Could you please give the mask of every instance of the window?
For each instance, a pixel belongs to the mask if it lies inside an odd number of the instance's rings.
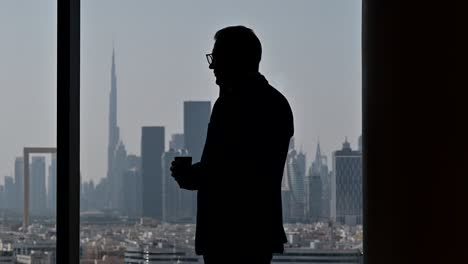
[[[349,250],[362,247],[362,190],[361,109],[361,1],[239,1],[235,2],[219,1],[186,2],[162,1],[94,1],[82,0],[81,16],[81,237],[82,261],[91,261],[106,255],[109,261],[138,259],[155,254],[162,254],[168,258],[195,257],[193,252],[196,204],[194,192],[179,190],[169,175],[168,164],[176,155],[190,155],[199,160],[211,108],[219,93],[213,75],[206,65],[205,53],[211,53],[214,33],[225,26],[241,24],[252,28],[262,41],[263,53],[260,71],[290,101],[295,117],[295,134],[285,168],[282,193],[285,228],[288,237],[287,252],[308,248],[313,253],[322,250]],[[148,177],[143,171],[152,171]]]
[[[48,1],[43,3],[2,3],[2,25],[17,24],[14,30],[2,26],[7,36],[4,63],[0,64],[7,77],[2,79],[2,93],[12,94],[3,103],[2,120],[11,121],[3,129],[7,138],[0,162],[4,163],[0,192],[1,224],[20,231],[24,219],[18,209],[18,197],[10,190],[17,190],[15,171],[21,172],[21,158],[8,162],[6,156],[14,152],[12,160],[31,152],[31,173],[51,180],[31,185],[41,185],[40,198],[33,200],[46,206],[43,214],[31,211],[27,227],[34,233],[35,223],[39,223],[39,232],[47,231],[46,238],[54,241],[54,216],[53,212],[54,166],[59,166],[56,186],[65,187],[57,195],[57,208],[66,214],[58,214],[57,231],[73,245],[73,210],[66,211],[67,205],[76,204],[73,198],[74,175],[80,158],[80,202],[81,208],[80,253],[82,263],[104,258],[108,262],[155,257],[200,261],[193,253],[194,219],[196,208],[193,192],[180,191],[168,175],[167,164],[175,155],[190,155],[198,160],[211,108],[218,94],[212,73],[207,67],[204,55],[211,52],[214,32],[225,26],[239,24],[253,28],[261,40],[264,50],[261,71],[273,85],[287,97],[294,111],[296,132],[285,167],[282,191],[285,227],[288,237],[287,254],[278,257],[313,255],[320,250],[332,250],[321,255],[349,257],[356,253],[342,250],[362,247],[361,178],[362,170],[360,141],[361,129],[361,66],[360,41],[361,1],[299,1],[292,3],[273,1],[179,3],[156,1],[135,2],[129,1],[80,1],[63,2]],[[54,118],[55,106],[55,63],[57,57],[59,95],[58,127]],[[144,166],[160,176],[145,181]],[[62,166],[62,171],[73,173],[60,179],[60,159],[70,162]],[[81,105],[77,106],[79,91],[72,86],[81,82]],[[58,163],[55,158],[56,144],[65,143],[66,147],[59,148]],[[78,60],[73,56],[81,52],[81,69],[75,68]],[[76,29],[81,26],[81,42],[78,48]],[[30,90],[12,89],[18,85],[36,87]],[[22,136],[33,143],[16,143]],[[58,47],[55,25],[58,10]],[[6,245],[6,233],[2,233],[2,248]],[[77,135],[81,135],[81,146],[75,145]],[[147,186],[155,186],[154,193],[148,194]],[[44,168],[51,165],[50,178]],[[80,157],[72,155],[81,147]],[[55,141],[55,126],[60,130]],[[63,17],[71,11],[71,20]],[[16,107],[22,110],[9,115]],[[77,129],[80,115],[81,131]],[[13,255],[6,251],[2,256]],[[81,18],[73,17],[81,12]],[[153,158],[145,161],[145,155]]]
[[[27,261],[19,263],[27,263],[33,259],[55,264],[56,250],[57,158],[56,154],[57,104],[57,62],[57,4],[55,0],[37,1],[24,0],[26,1],[1,1],[0,6],[0,33],[2,37],[2,44],[0,50],[0,90],[2,95],[0,99],[0,128],[1,132],[0,173],[0,263],[17,263],[13,261]]]

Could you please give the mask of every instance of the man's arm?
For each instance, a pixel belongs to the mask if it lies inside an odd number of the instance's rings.
[[[218,116],[220,101],[219,97],[214,104],[209,123],[208,128],[205,145],[202,152],[201,161],[193,164],[187,169],[184,169],[177,166],[173,160],[171,168],[172,175],[178,183],[180,188],[190,190],[199,190],[202,185],[203,185],[207,178],[207,169],[206,162],[209,158],[208,157],[209,149],[213,149],[213,144],[209,142],[211,142],[209,134],[210,134],[210,127],[214,120]]]

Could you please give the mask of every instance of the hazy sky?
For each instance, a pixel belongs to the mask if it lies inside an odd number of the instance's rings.
[[[56,31],[56,2],[48,0],[37,1],[33,0],[0,0],[0,133],[0,178],[3,183],[3,176],[13,175],[15,157],[22,155],[23,146],[56,146],[56,140]]]
[[[81,162],[82,174],[85,179],[97,179],[105,176],[107,163],[108,103],[112,46],[116,51],[118,103],[118,122],[121,129],[121,137],[130,153],[140,154],[141,125],[161,125],[166,127],[166,140],[173,133],[181,133],[183,128],[183,100],[215,100],[219,91],[204,55],[211,52],[214,34],[218,29],[231,25],[244,25],[253,28],[263,44],[261,71],[271,83],[289,99],[295,118],[296,146],[306,152],[309,166],[319,137],[322,149],[328,157],[333,150],[339,149],[346,135],[354,147],[361,132],[361,0],[299,0],[289,1],[257,0],[213,1],[138,0],[82,0],[81,56]],[[0,177],[13,174],[14,157],[20,155],[23,146],[55,146],[56,126],[56,3],[50,0],[1,0],[0,5],[0,87],[2,94],[0,98],[0,129],[2,133],[0,155]]]

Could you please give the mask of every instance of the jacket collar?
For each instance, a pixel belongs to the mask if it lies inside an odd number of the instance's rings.
[[[220,96],[229,96],[239,94],[249,93],[253,93],[258,91],[267,85],[268,85],[268,81],[266,79],[262,74],[256,72],[256,74],[240,79],[234,83],[221,87],[220,85]]]

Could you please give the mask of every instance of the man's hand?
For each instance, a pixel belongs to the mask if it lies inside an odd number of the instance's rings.
[[[177,182],[179,185],[179,187],[184,189],[191,190],[196,190],[195,186],[194,185],[194,175],[192,175],[191,171],[191,166],[187,166],[179,163],[175,160],[171,163],[170,171],[171,169],[171,174]]]
[[[185,168],[175,160],[173,161],[172,161],[170,169],[171,171],[171,175],[175,178],[179,177],[183,174],[186,173],[187,169],[188,168]]]

